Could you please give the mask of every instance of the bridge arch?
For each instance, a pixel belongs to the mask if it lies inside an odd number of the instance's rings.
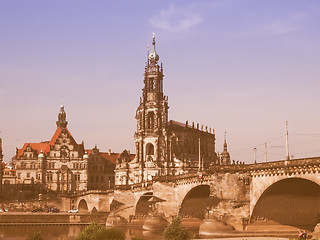
[[[272,220],[281,224],[294,226],[312,231],[317,223],[320,215],[320,210],[319,206],[320,202],[320,185],[308,179],[293,177],[293,178],[282,179],[272,184],[262,193],[254,207],[251,216],[251,222],[252,222],[258,219]]]
[[[183,199],[180,206],[179,211],[179,215],[183,217],[190,217],[202,219],[205,218],[205,215],[208,209],[209,208],[213,205],[217,204],[218,200],[214,197],[210,197],[210,186],[208,185],[198,185],[189,190]]]
[[[320,185],[320,174],[317,172],[313,174],[311,174],[294,172],[291,174],[281,174],[277,175],[269,174],[271,175],[253,176],[253,177],[250,184],[250,215],[252,215],[253,210],[258,201],[261,196],[269,187],[277,182],[282,180],[284,179],[295,178],[299,178],[309,180],[319,185]]]
[[[153,192],[147,192],[142,195],[141,196],[136,204],[135,213],[135,215],[140,216],[147,216],[148,214],[151,210],[151,206],[149,202],[147,201],[153,196]]]
[[[84,213],[88,212],[88,206],[86,200],[82,199],[79,201],[78,208],[79,212]]]

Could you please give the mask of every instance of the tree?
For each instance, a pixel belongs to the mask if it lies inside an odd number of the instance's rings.
[[[42,236],[41,238],[41,233],[39,232],[34,231],[30,233],[26,239],[27,240],[43,240]]]
[[[181,225],[181,220],[179,216],[176,216],[176,217],[172,219],[172,221],[165,230],[164,232],[164,236],[166,240],[187,240],[191,239],[191,238],[188,231],[184,228]]]
[[[84,229],[84,230],[80,232],[76,238],[76,240],[125,240],[125,235],[121,230],[114,228],[105,228],[104,226],[97,224],[93,222],[88,226]]]

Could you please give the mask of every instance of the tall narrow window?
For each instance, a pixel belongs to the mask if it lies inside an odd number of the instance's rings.
[[[147,119],[147,126],[149,129],[153,129],[154,127],[154,121],[155,115],[154,117],[154,112],[148,112]]]

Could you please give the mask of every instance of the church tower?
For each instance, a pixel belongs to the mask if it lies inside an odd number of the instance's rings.
[[[221,160],[220,158],[221,165],[230,165],[231,163],[230,155],[227,149],[226,133],[225,131],[224,139],[223,152],[221,154]]]
[[[148,58],[145,66],[144,81],[144,87],[142,93],[142,98],[140,98],[140,103],[136,111],[137,129],[134,137],[136,146],[136,160],[139,165],[141,175],[140,182],[144,181],[151,180],[153,176],[165,175],[167,165],[167,137],[168,109],[168,99],[163,92],[163,67],[158,65],[159,56],[156,52],[156,46],[155,37],[153,34],[152,50],[150,54],[148,48]]]

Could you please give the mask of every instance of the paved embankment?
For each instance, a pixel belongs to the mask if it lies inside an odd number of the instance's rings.
[[[98,223],[105,224],[108,215],[99,213],[97,214],[73,213],[72,214],[66,213],[33,213],[27,212],[29,213],[4,213],[0,214],[0,225],[4,226],[4,225],[8,226],[17,225],[75,225],[88,224],[94,221]]]

